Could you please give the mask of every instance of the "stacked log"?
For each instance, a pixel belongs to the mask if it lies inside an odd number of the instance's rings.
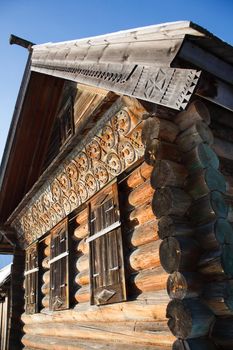
[[[232,301],[233,295],[233,280],[232,276],[233,272],[233,228],[232,224],[233,220],[232,212],[233,194],[233,143],[232,112],[229,111],[215,105],[209,104],[209,108],[211,116],[211,122],[210,126],[214,136],[213,148],[219,159],[219,170],[224,178],[226,187],[222,191],[224,199],[224,207],[221,203],[221,211],[223,218],[216,220],[215,224],[210,231],[215,234],[215,237],[212,235],[221,247],[221,254],[215,253],[215,259],[211,260],[216,273],[217,278],[214,278],[213,272],[210,280],[207,284],[204,292],[204,296],[208,303],[209,307],[213,310],[216,315],[216,322],[211,333],[212,338],[221,349],[232,349],[233,339],[232,327],[233,325],[233,305]],[[219,267],[222,268],[220,272]]]
[[[42,301],[41,301],[43,309],[42,312],[47,312],[49,309],[49,304],[50,284],[50,271],[49,267],[50,251],[50,235],[46,237],[43,242],[43,255],[42,266],[43,270],[42,281],[41,291],[42,295]]]
[[[142,294],[146,292],[158,291],[165,290],[166,282],[166,275],[161,267],[159,257],[158,221],[154,216],[151,205],[152,196],[154,191],[150,183],[150,178],[152,167],[144,162],[121,183],[119,188],[120,202],[120,206],[124,209],[123,213],[122,232],[124,240],[127,241],[127,248],[128,250],[126,263],[128,267],[128,294],[131,299],[137,298]]]
[[[74,296],[76,303],[82,303],[89,302],[90,298],[90,279],[89,274],[90,276],[89,267],[89,245],[86,241],[88,234],[88,213],[87,208],[78,214],[75,220],[76,222],[76,226],[74,232],[74,238],[77,243],[76,268],[76,272],[75,281],[77,288]]]
[[[145,159],[153,168],[151,176],[151,184],[155,191],[152,202],[152,210],[158,221],[158,235],[162,242],[160,240],[159,254],[160,262],[165,271],[170,275],[167,279],[167,291],[172,301],[168,303],[166,315],[168,319],[168,326],[173,334],[180,339],[202,339],[208,335],[213,319],[213,314],[199,299],[202,289],[202,281],[200,275],[197,271],[198,262],[200,257],[200,247],[195,237],[195,231],[189,216],[192,197],[186,187],[187,178],[192,167],[202,170],[199,159],[204,163],[209,162],[206,155],[212,152],[202,148],[203,140],[212,142],[212,135],[207,126],[202,123],[197,107],[192,105],[188,113],[192,115],[192,120],[183,114],[179,114],[176,120],[176,125],[170,121],[161,119],[160,124],[157,120],[158,116],[149,116],[144,125]],[[200,129],[200,137],[192,136]],[[162,129],[157,132],[158,124]],[[181,348],[176,342],[174,347]],[[205,340],[207,350],[209,342]],[[217,159],[213,156],[214,165]],[[184,153],[189,153],[188,158]],[[189,162],[191,155],[193,159]],[[191,128],[190,133],[187,128]]]
[[[208,126],[210,122],[210,116],[207,108],[201,101],[195,101],[189,105],[188,110],[180,113],[174,119],[179,132],[174,140],[180,155],[177,159],[177,164],[172,166],[172,171],[170,170],[172,162],[174,162],[174,155],[169,159],[170,163],[167,171],[164,171],[164,176],[158,176],[159,172],[154,163],[154,170],[155,176],[152,180],[155,190],[154,199],[152,204],[154,212],[159,218],[159,236],[163,240],[160,247],[160,258],[162,266],[170,275],[167,280],[167,291],[171,299],[167,307],[168,325],[171,331],[178,339],[173,345],[173,349],[210,349],[215,347],[208,338],[214,319],[213,312],[203,302],[201,298],[203,291],[203,279],[199,269],[200,257],[203,249],[202,245],[204,238],[207,245],[208,237],[198,236],[197,231],[210,220],[217,219],[218,214],[224,210],[221,205],[221,191],[225,189],[224,179],[218,171],[219,161],[215,153],[211,148],[213,141],[213,136]]]
[[[133,301],[111,304],[99,307],[84,303],[77,304],[75,308],[71,310],[64,311],[58,315],[54,313],[49,315],[44,314],[30,315],[24,315],[23,320],[25,323],[25,328],[26,335],[23,339],[24,345],[33,348],[48,349],[48,344],[57,348],[64,350],[68,348],[72,348],[73,341],[79,350],[78,344],[82,344],[85,339],[86,350],[98,347],[102,349],[108,348],[112,349],[135,348],[139,350],[146,349],[170,350],[174,337],[170,333],[164,320],[166,307],[168,300],[161,297],[161,293],[153,293],[153,297],[147,298],[145,294],[150,294],[143,292],[144,296]],[[60,343],[53,343],[52,337],[60,338]]]
[[[122,215],[122,227],[123,241],[127,242],[126,246],[125,257],[127,276],[127,291],[128,299],[135,303],[135,311],[137,310],[136,301],[145,302],[158,309],[156,312],[157,320],[151,327],[154,331],[158,331],[160,322],[166,323],[166,306],[169,300],[166,291],[166,286],[167,274],[161,266],[159,255],[160,240],[158,234],[158,220],[154,215],[151,204],[153,198],[154,190],[151,184],[150,179],[153,167],[144,162],[124,180],[119,184],[120,207]],[[164,345],[167,338],[167,344],[172,345],[173,338],[167,327],[161,336],[164,340]]]
[[[229,204],[226,199],[226,195],[227,187],[225,179],[219,168],[220,162],[214,146],[215,140],[209,126],[211,119],[209,111],[201,101],[196,101],[189,106],[187,111],[181,113],[176,117],[176,121],[181,131],[177,139],[177,143],[180,149],[183,153],[183,163],[188,171],[188,175],[185,185],[185,190],[192,198],[192,204],[189,211],[189,219],[192,224],[195,233],[194,238],[200,246],[201,255],[198,262],[198,269],[196,264],[195,276],[191,280],[184,281],[183,275],[170,277],[168,285],[169,294],[173,294],[174,279],[180,286],[179,296],[185,296],[196,298],[195,306],[202,301],[208,307],[208,311],[210,316],[209,321],[202,317],[199,326],[203,325],[206,329],[202,334],[177,336],[182,339],[186,339],[207,336],[211,332],[213,321],[210,310],[217,320],[219,315],[231,315],[233,310],[231,301],[232,289],[231,281],[233,272],[233,232],[231,224],[229,222]],[[200,288],[196,294],[197,281],[204,281],[201,292]],[[177,341],[174,345],[174,349],[182,348],[181,341]],[[206,344],[201,345],[204,350],[214,345],[208,345],[209,341],[205,340]],[[195,342],[187,345],[190,348],[195,348]],[[212,336],[215,340],[213,331]]]

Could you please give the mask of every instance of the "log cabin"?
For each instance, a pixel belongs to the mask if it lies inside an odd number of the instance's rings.
[[[233,349],[233,88],[233,48],[193,22],[182,21],[157,25],[72,41],[37,45],[12,35],[11,42],[28,48],[29,54],[0,168],[0,252],[13,254],[11,287],[13,308],[9,316],[10,334],[8,346],[3,350],[108,350],[200,350]]]

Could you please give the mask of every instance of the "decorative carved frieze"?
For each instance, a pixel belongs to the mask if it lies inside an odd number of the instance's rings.
[[[119,112],[115,114],[95,136],[80,150],[74,149],[57,171],[42,187],[39,192],[31,200],[27,206],[18,216],[14,221],[13,224],[19,234],[24,236],[25,240],[30,243],[37,239],[53,227],[66,216],[79,206],[86,201],[110,181],[144,155],[144,147],[141,140],[141,135],[142,121],[137,117],[128,111],[127,108],[122,108]]]
[[[187,69],[164,67],[159,68],[157,65],[143,65],[130,63],[126,64],[99,63],[91,64],[79,61],[75,61],[67,65],[64,61],[48,60],[44,63],[34,58],[32,62],[31,70],[86,84],[99,87],[118,93],[134,97],[178,110],[182,110],[186,107],[191,96],[199,80],[201,72],[193,69]]]

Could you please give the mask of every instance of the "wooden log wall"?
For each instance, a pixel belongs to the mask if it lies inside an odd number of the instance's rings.
[[[213,320],[213,316],[206,306],[197,299],[201,291],[201,283],[196,271],[200,255],[199,244],[195,238],[193,226],[190,221],[189,214],[192,203],[192,198],[186,187],[186,182],[190,172],[183,152],[190,152],[202,141],[192,136],[200,129],[207,140],[210,133],[200,122],[201,118],[197,113],[191,122],[189,116],[181,113],[175,118],[175,123],[170,119],[160,119],[159,113],[155,115],[148,115],[144,125],[143,138],[145,145],[145,161],[154,167],[151,176],[151,183],[155,191],[152,202],[152,209],[158,220],[158,234],[162,241],[159,248],[159,256],[162,267],[170,275],[167,279],[167,290],[169,295],[173,300],[167,306],[168,325],[172,333],[179,339],[205,337],[208,333]],[[198,128],[194,125],[198,119]],[[189,134],[186,129],[191,129]],[[198,168],[198,157],[196,161]]]
[[[122,214],[122,231],[125,244],[124,251],[126,271],[127,302],[100,306],[90,305],[89,254],[89,246],[86,240],[88,236],[88,212],[85,208],[76,216],[73,234],[73,238],[76,244],[74,250],[75,279],[74,300],[75,304],[71,309],[53,313],[48,310],[49,270],[45,270],[43,277],[44,282],[42,289],[44,296],[42,303],[44,307],[40,314],[30,315],[24,315],[23,319],[25,323],[24,330],[26,334],[22,339],[26,349],[68,349],[96,349],[97,345],[100,349],[145,349],[170,350],[175,339],[167,326],[166,309],[169,299],[166,289],[167,274],[161,266],[159,258],[159,250],[160,240],[158,234],[158,221],[153,214],[151,203],[154,190],[150,184],[150,179],[152,167],[143,162],[140,166],[121,182],[119,186],[120,208]],[[44,269],[48,267],[47,257],[49,256],[49,239],[47,239],[44,253],[46,257],[42,263]]]
[[[210,280],[206,286],[204,296],[209,306],[216,315],[216,320],[211,335],[216,344],[222,349],[233,349],[233,343],[233,291],[232,287],[233,279],[233,253],[232,249],[233,245],[233,215],[232,217],[233,198],[233,126],[232,122],[233,118],[233,113],[215,105],[209,103],[208,107],[211,117],[211,122],[210,127],[214,136],[213,143],[213,149],[219,160],[219,171],[224,180],[223,180],[225,187],[220,191],[223,198],[221,201],[221,218],[215,221],[212,232],[216,236],[210,235],[219,243],[221,254],[215,254],[215,265],[217,278],[215,278],[212,272]],[[222,271],[218,270],[219,266],[222,266]]]
[[[159,256],[159,248],[158,221],[154,216],[151,205],[151,202],[154,191],[150,183],[150,178],[152,167],[144,162],[141,166],[134,171],[128,178],[121,183],[119,188],[120,196],[120,207],[122,215],[122,224],[123,240],[125,243],[125,250],[127,278],[128,296],[131,300],[141,297],[145,294],[148,298],[152,297],[152,299],[158,297],[155,295],[163,295],[166,299],[166,273],[161,267]],[[144,293],[152,293],[147,295]]]
[[[167,308],[168,324],[171,331],[178,339],[173,345],[173,349],[213,349],[217,348],[226,349],[232,348],[232,336],[230,330],[226,338],[226,328],[217,326],[224,319],[229,328],[232,320],[232,307],[233,239],[232,216],[232,181],[233,169],[231,161],[233,147],[229,144],[230,132],[227,141],[217,137],[224,135],[222,126],[214,129],[216,121],[215,112],[215,107],[206,106],[202,101],[197,100],[190,104],[187,110],[178,114],[174,119],[179,130],[175,142],[180,153],[179,165],[185,168],[182,177],[178,166],[174,167],[173,173],[177,174],[175,181],[173,175],[171,180],[171,170],[160,185],[159,175],[151,181],[156,190],[152,204],[154,212],[160,219],[158,224],[160,237],[163,241],[160,247],[160,261],[165,270],[170,273],[167,283],[167,292],[172,299]],[[155,165],[152,174],[159,174],[161,166],[156,170],[156,152],[152,152],[151,140],[149,140],[147,161]],[[163,207],[168,215],[163,217]]]
[[[76,227],[74,231],[74,238],[77,242],[76,275],[75,277],[76,287],[75,299],[77,303],[81,303],[90,302],[90,279],[89,274],[90,276],[89,267],[89,244],[85,241],[89,234],[88,227],[88,212],[86,207],[76,218]]]
[[[42,280],[42,284],[41,288],[42,298],[41,302],[42,306],[42,312],[48,312],[49,310],[49,303],[50,283],[50,272],[49,268],[50,252],[50,236],[48,236],[44,239],[43,244],[43,252],[40,252],[43,254],[42,263],[43,273]]]

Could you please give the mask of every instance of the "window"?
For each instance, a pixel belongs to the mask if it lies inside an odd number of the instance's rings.
[[[112,303],[126,300],[126,295],[124,273],[123,254],[119,208],[117,188],[117,184],[115,183],[102,191],[89,202],[89,225],[90,235],[86,242],[90,242],[90,264],[91,286],[91,304],[95,304],[99,305]]]
[[[50,310],[58,310],[67,309],[69,306],[68,273],[68,221],[69,220],[65,219],[51,231],[50,269]]]
[[[38,264],[38,254],[37,243],[34,243],[28,248],[26,252],[25,271],[25,295],[26,313],[28,314],[32,314],[38,312],[38,273],[39,269]]]
[[[70,138],[73,135],[74,131],[74,124],[73,111],[73,107],[72,98],[69,98],[59,115],[60,125],[60,132],[61,146],[65,144]]]
[[[71,95],[66,101],[67,102],[62,101],[62,107],[59,111],[58,115],[55,119],[51,134],[48,145],[47,152],[43,166],[43,169],[46,169],[55,157],[59,154],[60,150],[67,142],[71,137],[74,133],[74,126],[73,103],[73,99]]]

